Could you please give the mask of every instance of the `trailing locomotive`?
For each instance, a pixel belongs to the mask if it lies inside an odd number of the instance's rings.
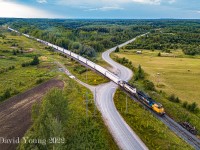
[[[142,92],[141,91],[137,91],[137,89],[129,84],[125,81],[122,80],[117,76],[111,72],[104,68],[83,57],[78,55],[77,54],[65,49],[58,46],[42,40],[32,37],[27,34],[22,34],[25,36],[29,38],[33,39],[46,45],[53,48],[74,58],[96,70],[114,82],[123,88],[128,92],[133,95],[134,95],[143,103],[157,113],[161,115],[163,115],[165,114],[163,106],[159,103],[156,102]],[[8,29],[14,32],[19,33],[18,31],[8,27]]]

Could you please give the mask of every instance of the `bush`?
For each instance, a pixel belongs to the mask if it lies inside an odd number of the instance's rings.
[[[198,104],[197,106],[196,102],[192,102],[194,103],[188,105],[187,108],[189,111],[194,112],[198,111]]]
[[[30,62],[26,62],[21,64],[22,67],[26,67],[30,65]]]
[[[184,107],[182,108],[187,108],[188,104],[189,103],[185,101],[182,106]]]
[[[199,111],[198,105],[194,102],[191,104],[187,104],[189,103],[185,101],[182,106],[184,107],[182,108],[185,108],[189,111],[195,113]]]
[[[81,74],[87,71],[88,70],[84,67],[82,66],[78,66],[74,68],[74,71],[80,74]]]
[[[145,77],[144,71],[141,67],[141,65],[139,65],[137,70],[135,72],[135,80],[138,80],[146,78]]]
[[[38,65],[39,64],[39,60],[37,56],[35,56],[33,60],[30,64],[31,65]]]
[[[168,97],[169,101],[171,101],[176,103],[180,103],[180,99],[173,94],[172,94]]]
[[[119,52],[119,48],[118,46],[115,50],[115,52]]]
[[[13,51],[13,55],[17,55],[17,53],[14,49]]]
[[[148,80],[144,80],[143,82],[146,90],[148,90],[155,91],[155,87],[154,83]]]
[[[159,58],[161,55],[160,51],[158,54]]]
[[[3,99],[7,99],[7,98],[11,97],[10,89],[8,89],[4,92],[3,97]]]
[[[36,80],[36,84],[40,84],[40,83],[44,82],[45,79],[44,78],[40,78]]]

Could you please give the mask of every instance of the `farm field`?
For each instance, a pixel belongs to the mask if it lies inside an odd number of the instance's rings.
[[[200,79],[200,60],[197,55],[197,57],[190,58],[178,57],[159,57],[157,56],[159,52],[160,51],[153,51],[155,52],[145,50],[144,49],[143,54],[136,54],[135,51],[137,50],[129,50],[129,51],[113,54],[119,57],[124,57],[128,59],[134,63],[132,64],[136,67],[140,64],[146,73],[148,74],[147,78],[153,82],[155,83],[157,89],[160,90],[164,91],[168,94],[174,94],[179,97],[182,101],[188,101],[189,103],[196,102],[199,106],[200,104],[200,100],[199,96],[200,86],[198,83]],[[175,51],[174,55],[181,56],[183,56],[180,51]]]

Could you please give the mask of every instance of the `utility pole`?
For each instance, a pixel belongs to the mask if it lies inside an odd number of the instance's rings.
[[[86,83],[88,83],[87,80],[88,79],[87,74],[87,67],[86,70]]]
[[[126,96],[126,109],[125,113],[129,112],[128,111],[128,106],[127,95]]]
[[[95,86],[94,97],[94,117],[96,114],[96,88]]]
[[[86,90],[86,101],[85,99],[86,105],[86,116],[88,119],[88,94]]]

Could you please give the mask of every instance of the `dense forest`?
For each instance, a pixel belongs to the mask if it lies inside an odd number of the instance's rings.
[[[116,21],[116,24],[111,21],[89,20],[46,20],[42,21],[34,20],[21,20],[12,23],[11,27],[15,28],[21,32],[29,34],[33,36],[50,42],[75,52],[86,57],[90,57],[91,58],[97,56],[97,53],[104,51],[106,49],[110,48],[128,40],[142,33],[144,33],[152,29],[152,26],[148,25],[135,25],[137,24],[129,25],[121,25],[121,21]]]
[[[71,50],[79,54],[89,58],[95,58],[99,52],[117,45],[130,39],[140,34],[150,32],[148,36],[140,38],[134,44],[130,44],[127,48],[157,49],[164,50],[175,49],[182,48],[185,54],[194,55],[200,53],[199,46],[199,34],[200,20],[113,20],[88,20],[84,19],[76,20],[71,19],[67,20],[61,19],[0,19],[0,25],[6,24],[20,31],[42,39]]]
[[[200,45],[199,47],[200,39],[200,24],[195,24],[187,23],[184,25],[177,25],[161,28],[154,30],[153,30],[147,35],[137,39],[136,41],[126,46],[127,49],[142,49],[157,50],[161,50],[165,52],[169,53],[173,50],[180,49],[187,55],[195,55],[200,54]]]
[[[153,50],[159,49],[168,52],[174,49],[182,49],[185,54],[191,55],[195,55],[200,53],[199,43],[200,22],[199,20],[158,20],[114,20],[99,20],[93,19],[89,20],[85,19],[80,20],[66,19],[5,19],[1,18],[0,21],[0,25],[4,25],[6,24],[20,31],[42,39],[63,47],[67,49],[71,50],[79,54],[89,58],[95,58],[98,53],[124,42],[140,34],[150,32],[147,36],[139,38],[135,43],[130,44],[125,48],[130,49],[135,48],[144,49],[149,49]]]

